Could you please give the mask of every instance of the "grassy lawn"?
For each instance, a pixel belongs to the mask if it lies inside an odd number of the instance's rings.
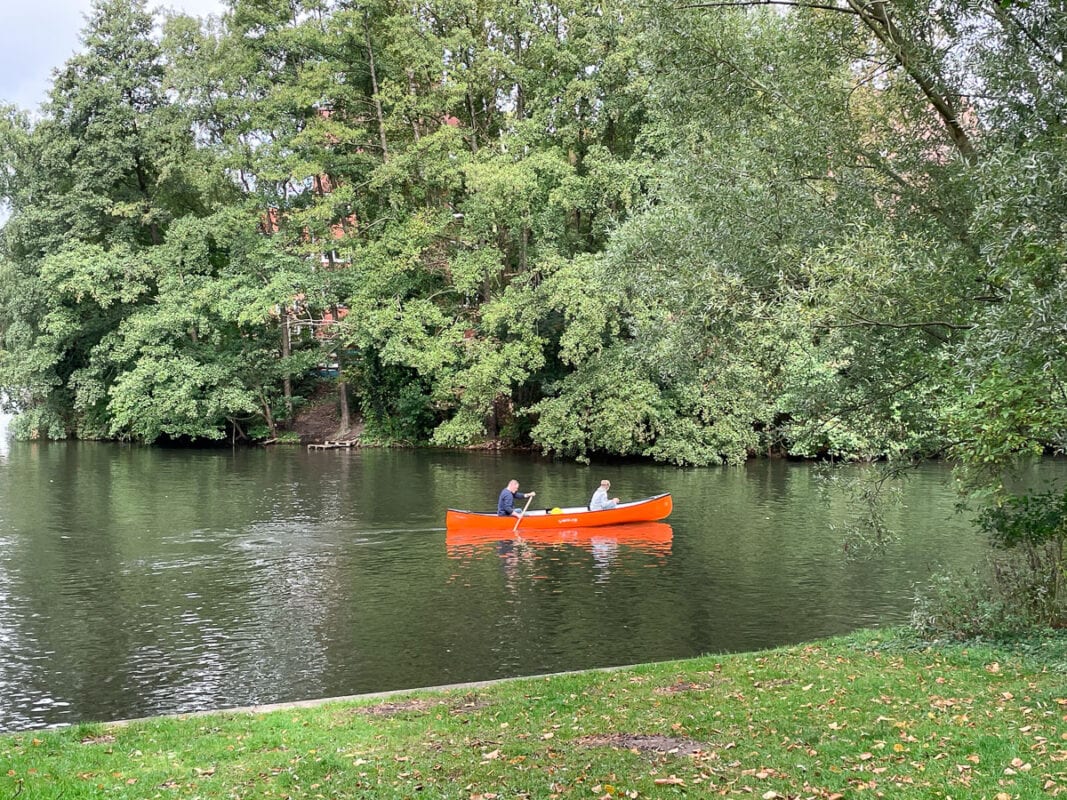
[[[123,726],[94,725],[0,737],[0,798],[405,798],[647,798],[725,796],[772,798],[1067,798],[1067,634],[1007,650],[973,646],[923,650],[881,641],[875,632],[753,654],[707,657],[613,671],[509,681],[471,691],[415,692],[390,698],[260,714],[234,713],[156,720]]]

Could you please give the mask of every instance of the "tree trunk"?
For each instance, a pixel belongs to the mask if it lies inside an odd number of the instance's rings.
[[[527,271],[528,263],[528,253],[531,230],[529,226],[524,224],[521,231],[520,248],[520,271],[524,273]]]
[[[959,120],[958,112],[935,77],[924,71],[919,64],[920,58],[896,24],[887,7],[886,0],[848,0],[848,4],[855,12],[867,27],[892,55],[895,61],[915,83],[926,97],[938,115],[961,156],[969,163],[974,164],[978,160],[973,144]]]
[[[516,82],[516,106],[515,111],[517,120],[521,121],[526,118],[525,95],[521,79]],[[514,54],[515,64],[521,75],[523,53],[522,44],[522,33],[521,29],[515,29],[515,49]],[[520,8],[522,4],[517,4]]]
[[[343,436],[348,434],[350,429],[350,420],[348,404],[348,396],[347,383],[343,378],[339,378],[338,384],[338,388],[340,412],[340,429],[339,433]]]
[[[472,152],[477,153],[479,148],[477,129],[477,118],[473,99],[469,91],[466,96],[471,126],[471,137],[470,137]]]
[[[376,112],[383,162],[388,162],[388,149],[384,117],[379,92],[375,58],[370,36],[369,23],[365,16],[364,21],[365,38],[368,56],[368,64],[371,80],[374,106]]]
[[[283,360],[287,360],[291,354],[291,348],[290,317],[288,309],[284,309],[282,314],[281,339],[281,355]],[[287,366],[283,382],[283,392],[286,415],[286,423],[291,423],[293,414],[292,393],[292,381]]]
[[[266,393],[261,391],[261,399],[263,410],[264,419],[268,428],[269,434],[272,439],[277,437],[277,432],[276,423],[273,417],[270,403]]]
[[[415,100],[414,105],[416,112],[410,121],[413,132],[414,140],[417,144],[421,139],[421,133],[419,125],[418,104],[418,94],[413,71],[409,69],[405,71],[408,83],[408,87],[409,95]]]

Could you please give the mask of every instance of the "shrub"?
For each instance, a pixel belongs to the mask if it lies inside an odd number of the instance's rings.
[[[1067,567],[1065,560],[1065,542],[1067,538],[1067,491],[1050,491],[1010,497],[983,512],[978,519],[978,524],[989,535],[994,546],[1003,551],[1016,553],[1016,559],[1000,560],[993,565],[993,578],[1002,595],[1014,605],[1026,608],[1027,612],[1046,624],[1053,625],[1067,621],[1065,582]]]
[[[952,639],[962,641],[976,639],[1005,640],[1050,624],[1044,573],[1034,569],[1027,553],[1013,550],[992,554],[984,564],[965,574],[942,574],[934,576],[928,584],[917,589],[910,625],[917,634],[926,639]]]

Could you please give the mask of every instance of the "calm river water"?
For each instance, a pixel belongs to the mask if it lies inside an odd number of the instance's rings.
[[[956,514],[945,468],[925,466],[908,482],[903,504],[890,515],[903,537],[882,556],[861,562],[843,558],[840,529],[846,522],[844,502],[824,498],[811,466],[762,461],[741,469],[690,469],[628,464],[591,467],[524,455],[376,450],[308,451],[303,449],[179,450],[92,443],[41,444],[1,441],[0,446],[0,730],[313,698],[762,648],[906,619],[914,585],[939,568],[972,564],[983,552],[981,538]],[[446,507],[490,509],[507,478],[538,491],[538,505],[583,504],[601,477],[612,479],[614,492],[630,499],[671,490],[676,508],[666,525],[635,536],[587,535],[502,543],[445,535]]]

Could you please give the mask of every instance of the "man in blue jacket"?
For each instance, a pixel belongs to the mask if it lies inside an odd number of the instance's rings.
[[[514,509],[514,503],[516,499],[525,499],[534,497],[537,493],[533,492],[526,493],[518,492],[519,482],[513,478],[500,493],[498,501],[498,516],[508,516],[521,514],[521,511]]]

